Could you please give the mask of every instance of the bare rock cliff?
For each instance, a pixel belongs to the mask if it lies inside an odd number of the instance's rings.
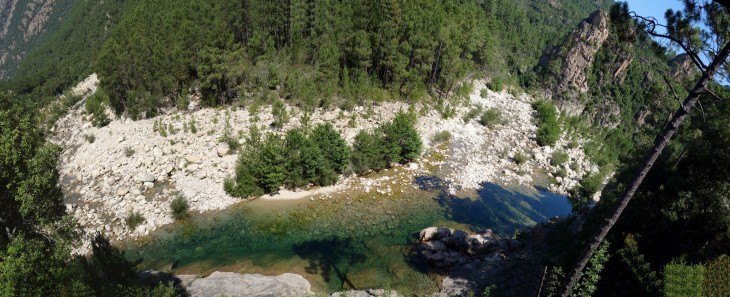
[[[547,50],[540,60],[541,67],[559,67],[557,75],[557,84],[553,90],[559,93],[574,90],[580,93],[584,93],[588,91],[588,85],[586,71],[589,66],[594,62],[595,55],[603,45],[609,35],[609,17],[605,11],[599,10],[594,12],[586,19],[581,22],[567,37],[563,45]]]

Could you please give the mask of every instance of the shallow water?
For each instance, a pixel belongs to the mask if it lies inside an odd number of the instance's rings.
[[[565,197],[545,192],[535,191],[528,195],[510,191],[493,184],[486,184],[478,191],[463,198],[445,195],[428,189],[411,191],[398,197],[364,193],[354,193],[325,200],[309,200],[281,201],[257,200],[240,204],[222,212],[195,217],[188,222],[178,223],[158,231],[151,242],[127,249],[127,256],[141,260],[142,269],[170,270],[177,274],[206,274],[216,270],[273,275],[290,272],[302,275],[312,283],[314,290],[331,292],[343,289],[391,288],[403,293],[421,294],[436,290],[435,283],[426,272],[426,267],[408,256],[408,245],[415,241],[417,232],[426,227],[435,225],[464,229],[475,232],[489,228],[504,235],[512,235],[517,230],[555,216],[564,216],[570,213],[570,205]]]

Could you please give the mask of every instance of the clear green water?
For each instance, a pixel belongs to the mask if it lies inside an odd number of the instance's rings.
[[[570,214],[570,205],[565,197],[544,192],[528,195],[514,193],[492,184],[486,184],[472,198],[463,198],[440,195],[434,191],[416,191],[395,197],[361,193],[352,198],[340,197],[323,201],[298,200],[294,201],[275,201],[257,200],[241,204],[219,213],[196,217],[187,222],[175,224],[156,233],[150,242],[127,248],[127,255],[134,260],[141,260],[142,269],[168,269],[177,274],[205,274],[217,270],[276,275],[289,271],[305,276],[316,290],[331,292],[349,288],[364,289],[376,287],[396,289],[401,292],[424,293],[435,289],[435,283],[426,273],[426,267],[409,256],[409,244],[415,241],[417,232],[426,227],[437,225],[477,231],[490,228],[499,233],[510,235],[517,229],[531,225],[557,215]]]

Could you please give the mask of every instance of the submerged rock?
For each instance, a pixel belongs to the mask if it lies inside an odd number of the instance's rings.
[[[213,272],[209,277],[192,280],[186,288],[187,293],[191,296],[248,296],[255,297],[300,296],[308,296],[312,294],[309,282],[301,276],[295,274],[287,273],[277,276],[267,276],[256,274],[242,274],[230,272]]]

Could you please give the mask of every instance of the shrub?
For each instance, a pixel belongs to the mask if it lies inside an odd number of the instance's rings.
[[[554,145],[560,139],[561,129],[558,121],[556,108],[553,103],[542,100],[539,100],[533,104],[533,108],[538,112],[536,116],[538,129],[536,137],[538,143],[542,146]]]
[[[480,105],[470,110],[465,114],[463,119],[465,123],[469,123],[470,121],[474,119],[478,116],[483,113],[483,107]]]
[[[419,156],[422,148],[422,142],[418,133],[414,126],[415,122],[415,115],[399,112],[396,116],[393,121],[383,126],[382,129],[384,137],[383,142],[386,146],[386,155],[388,164],[392,162],[399,163],[405,163],[415,159]]]
[[[88,134],[83,134],[83,138],[89,143],[94,143],[95,141],[95,135],[90,133],[86,133]]]
[[[704,296],[713,297],[730,296],[730,282],[728,278],[730,275],[730,258],[726,255],[722,255],[706,264],[703,285]]]
[[[480,116],[480,118],[479,122],[484,126],[490,128],[492,128],[497,125],[502,123],[503,121],[501,112],[497,109],[493,108],[491,108],[487,110]]]
[[[443,131],[436,133],[432,138],[432,142],[435,143],[442,143],[450,141],[452,138],[452,134],[448,131]]]
[[[252,128],[245,145],[241,148],[235,172],[235,180],[227,179],[224,183],[224,189],[231,195],[237,197],[246,198],[252,196],[256,196],[277,191],[284,183],[286,176],[286,170],[288,154],[285,148],[283,139],[273,134],[268,134],[262,140],[257,128]]]
[[[702,284],[704,279],[704,267],[700,265],[690,265],[680,262],[673,261],[670,263],[665,265],[664,270],[664,282],[663,290],[664,296],[671,297],[680,297],[703,296]]]
[[[558,177],[564,178],[567,177],[567,171],[566,169],[561,167],[561,168],[556,171],[555,176]]]
[[[352,161],[353,171],[358,174],[362,174],[370,170],[379,170],[384,169],[387,165],[384,148],[382,144],[382,139],[376,134],[361,130],[356,136],[353,144]]]
[[[289,122],[289,117],[288,113],[284,104],[281,100],[276,100],[272,106],[272,115],[274,119],[272,126],[279,129]]]
[[[111,122],[106,113],[106,109],[105,102],[108,102],[108,99],[104,93],[100,90],[95,93],[86,99],[85,107],[86,113],[91,115],[92,117],[91,121],[94,126],[98,127],[102,127],[107,125]]]
[[[229,148],[232,152],[238,150],[241,146],[237,138],[231,135],[229,131],[227,131],[219,138],[219,142],[227,144]]]
[[[489,83],[487,84],[488,88],[496,92],[500,92],[502,91],[504,87],[504,83],[502,78],[500,77],[493,77]]]
[[[131,157],[136,152],[130,146],[126,146],[124,149],[124,153],[125,157]]]
[[[125,218],[125,222],[128,228],[132,230],[136,229],[138,226],[145,222],[145,218],[138,212],[132,212]]]
[[[311,183],[317,183],[321,180],[320,175],[325,173],[325,169],[328,165],[323,156],[323,154],[319,147],[299,129],[292,129],[287,132],[284,142],[288,155],[286,183],[289,188],[304,187]]]
[[[170,207],[172,215],[175,220],[181,220],[187,218],[189,215],[189,205],[187,200],[183,196],[179,196],[170,202]]]
[[[327,166],[339,174],[343,172],[348,165],[351,157],[351,151],[346,142],[330,123],[317,125],[312,132],[310,137],[314,144],[318,147],[327,163]]]
[[[598,173],[589,173],[584,176],[580,181],[580,185],[578,189],[578,194],[582,197],[587,198],[592,196],[600,190],[603,184],[603,180],[604,178],[602,174]]]
[[[481,89],[480,92],[480,96],[483,98],[487,98],[488,96],[488,90],[486,89]]]
[[[554,166],[559,166],[566,163],[569,159],[568,153],[562,150],[557,150],[553,152],[551,159],[551,165]]]
[[[514,160],[516,164],[520,165],[526,163],[529,159],[529,157],[523,153],[521,152],[517,152],[519,153],[516,153],[513,159]]]

